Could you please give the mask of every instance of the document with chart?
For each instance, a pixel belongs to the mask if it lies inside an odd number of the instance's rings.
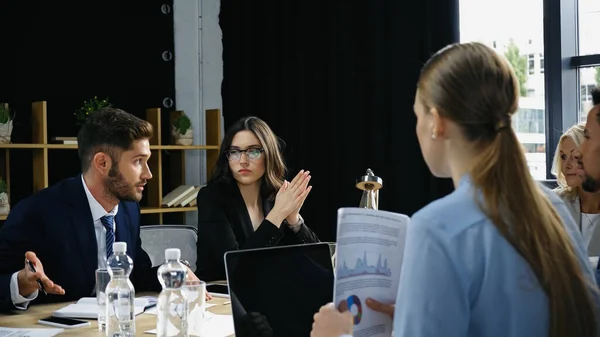
[[[367,337],[390,337],[392,332],[392,318],[387,315],[373,311],[366,306],[365,299],[371,298],[384,303],[395,303],[402,261],[407,227],[409,223],[409,217],[401,214],[378,210],[362,208],[339,208],[338,213],[336,256],[336,279],[334,289],[334,304],[341,310],[349,310],[354,317],[354,336]]]

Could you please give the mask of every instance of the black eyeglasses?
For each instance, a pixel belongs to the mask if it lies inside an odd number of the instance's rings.
[[[231,161],[236,161],[240,160],[242,153],[245,153],[248,159],[251,160],[255,160],[259,159],[261,155],[264,150],[263,148],[252,148],[244,150],[232,149],[226,151],[226,157]]]

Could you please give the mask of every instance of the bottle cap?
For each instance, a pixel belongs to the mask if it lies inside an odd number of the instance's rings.
[[[127,249],[127,245],[126,242],[114,242],[113,245],[113,252],[116,253],[125,253]]]
[[[181,253],[180,249],[176,248],[169,248],[165,250],[165,259],[168,260],[179,260],[181,255]]]

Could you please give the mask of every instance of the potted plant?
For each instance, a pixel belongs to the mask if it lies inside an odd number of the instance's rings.
[[[7,185],[6,181],[4,179],[0,179],[0,214],[8,214],[10,210],[9,198],[8,194]]]
[[[0,103],[0,143],[6,144],[11,142],[11,135],[13,127],[14,114],[11,111],[7,103]]]
[[[193,131],[191,121],[188,116],[184,113],[183,113],[175,119],[172,128],[171,133],[174,139],[176,144],[183,145],[192,145],[193,141]]]
[[[78,126],[80,126],[84,124],[88,117],[99,109],[107,107],[111,107],[112,105],[108,100],[108,98],[104,99],[100,99],[96,96],[93,98],[83,102],[83,104],[74,114],[76,118]]]

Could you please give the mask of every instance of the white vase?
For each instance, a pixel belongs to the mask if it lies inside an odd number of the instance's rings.
[[[193,131],[191,127],[187,130],[185,134],[183,134],[179,133],[177,129],[173,126],[171,132],[176,144],[179,145],[183,145],[187,146],[192,145],[193,141]]]
[[[13,121],[11,120],[6,123],[0,123],[0,143],[5,144],[7,144],[11,142],[11,135],[13,127]]]

